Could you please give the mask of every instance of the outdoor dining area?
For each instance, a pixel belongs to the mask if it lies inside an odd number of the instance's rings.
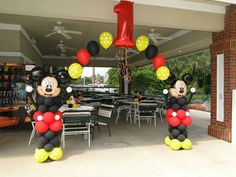
[[[62,118],[63,125],[61,137],[62,147],[66,149],[66,139],[71,135],[82,135],[87,142],[88,146],[89,147],[93,145],[93,139],[99,136],[100,131],[107,132],[105,136],[112,136],[113,134],[112,127],[117,126],[125,122],[130,126],[142,127],[142,125],[149,124],[156,128],[158,119],[160,119],[160,123],[163,123],[163,118],[166,108],[164,99],[160,97],[159,98],[147,97],[140,97],[140,101],[132,95],[127,95],[92,93],[86,93],[91,95],[90,96],[84,97],[79,97],[77,101],[75,97],[70,97],[70,99],[66,102],[70,104],[64,104],[58,109],[63,115],[63,120]],[[31,123],[32,127],[32,131],[29,140],[28,145],[31,145],[36,133],[35,128],[35,121],[32,119]],[[71,102],[75,101],[76,100],[77,104],[71,106]]]

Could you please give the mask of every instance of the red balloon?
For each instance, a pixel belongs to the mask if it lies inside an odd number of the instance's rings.
[[[153,61],[152,59],[154,69],[156,70],[160,67],[165,65],[165,57],[163,55],[159,54],[157,55],[155,55],[157,56],[153,58]]]
[[[169,123],[170,125],[175,127],[179,125],[180,123],[180,119],[176,117],[172,117],[169,119]]]
[[[119,1],[121,2],[114,7],[114,12],[117,13],[118,17],[117,28],[117,36],[115,40],[114,41],[114,45],[118,47],[134,47],[133,36],[133,2],[125,1]]]
[[[55,113],[54,119],[57,120],[61,120],[63,116],[63,113],[59,111]]]
[[[52,123],[51,123],[49,127],[52,131],[57,132],[61,130],[62,128],[62,124],[61,120],[57,120],[55,121]]]
[[[44,115],[40,112],[38,111],[36,111],[33,116],[33,120],[35,121],[39,121],[38,118],[38,116],[40,116]],[[41,118],[42,118],[43,117],[41,117]],[[40,118],[39,117],[39,119],[40,119]]]
[[[47,123],[43,121],[40,121],[36,122],[35,126],[35,130],[40,133],[45,133],[48,129],[49,128]]]
[[[172,113],[175,112],[172,108],[170,108],[166,111],[166,115],[170,117],[172,117]]]
[[[192,124],[192,120],[190,116],[187,116],[183,121],[182,119],[182,124],[185,124],[183,125],[188,126]]]
[[[169,123],[170,121],[170,117],[168,116],[166,116],[166,122]]]
[[[77,60],[79,64],[83,65],[87,65],[90,61],[90,53],[85,49],[80,49],[77,53]]]
[[[177,117],[181,119],[182,120],[186,118],[186,112],[183,110],[181,109],[177,111]]]
[[[43,120],[47,123],[49,124],[53,122],[54,120],[54,113],[50,112],[47,112],[43,114]]]

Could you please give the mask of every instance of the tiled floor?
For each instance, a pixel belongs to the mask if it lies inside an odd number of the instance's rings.
[[[130,125],[125,121],[120,119],[117,125],[112,125],[112,137],[108,136],[107,129],[103,128],[101,132],[96,131],[95,139],[92,141],[90,149],[87,147],[87,143],[82,136],[71,136],[66,139],[66,149],[64,149],[64,155],[62,160],[53,162],[40,164],[34,161],[33,157],[34,145],[27,146],[28,139],[30,135],[30,131],[0,130],[0,177],[70,177],[163,177],[203,177],[207,176],[222,177],[236,177],[236,145],[234,145],[207,135],[207,127],[209,123],[209,113],[194,111],[190,111],[194,122],[189,128],[189,137],[193,143],[193,148],[188,151],[173,151],[168,147],[164,145],[163,140],[167,134],[167,124],[158,120],[158,126],[156,127],[145,122],[141,122],[141,128],[136,125]]]

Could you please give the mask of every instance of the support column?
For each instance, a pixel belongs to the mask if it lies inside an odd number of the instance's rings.
[[[236,5],[231,5],[226,8],[225,21],[225,26],[224,31],[213,33],[212,38],[212,43],[210,47],[211,51],[211,122],[208,128],[208,134],[210,135],[226,141],[231,142],[232,138],[231,128],[232,126],[232,90],[236,88]],[[217,71],[219,77],[221,73],[224,73],[224,84],[223,91],[224,89],[224,94],[217,93],[217,84],[218,86],[218,92],[220,87],[217,83]],[[217,114],[217,98],[223,98],[223,106],[222,110],[224,110],[224,114],[220,118]],[[220,72],[220,66],[217,67],[217,59],[219,63],[219,61],[224,60],[223,64],[224,64],[223,72]]]

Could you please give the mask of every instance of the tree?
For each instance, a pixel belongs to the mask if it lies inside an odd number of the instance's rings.
[[[116,68],[110,68],[112,69],[108,70],[108,77],[106,82],[109,87],[119,87],[119,76],[118,69]]]

